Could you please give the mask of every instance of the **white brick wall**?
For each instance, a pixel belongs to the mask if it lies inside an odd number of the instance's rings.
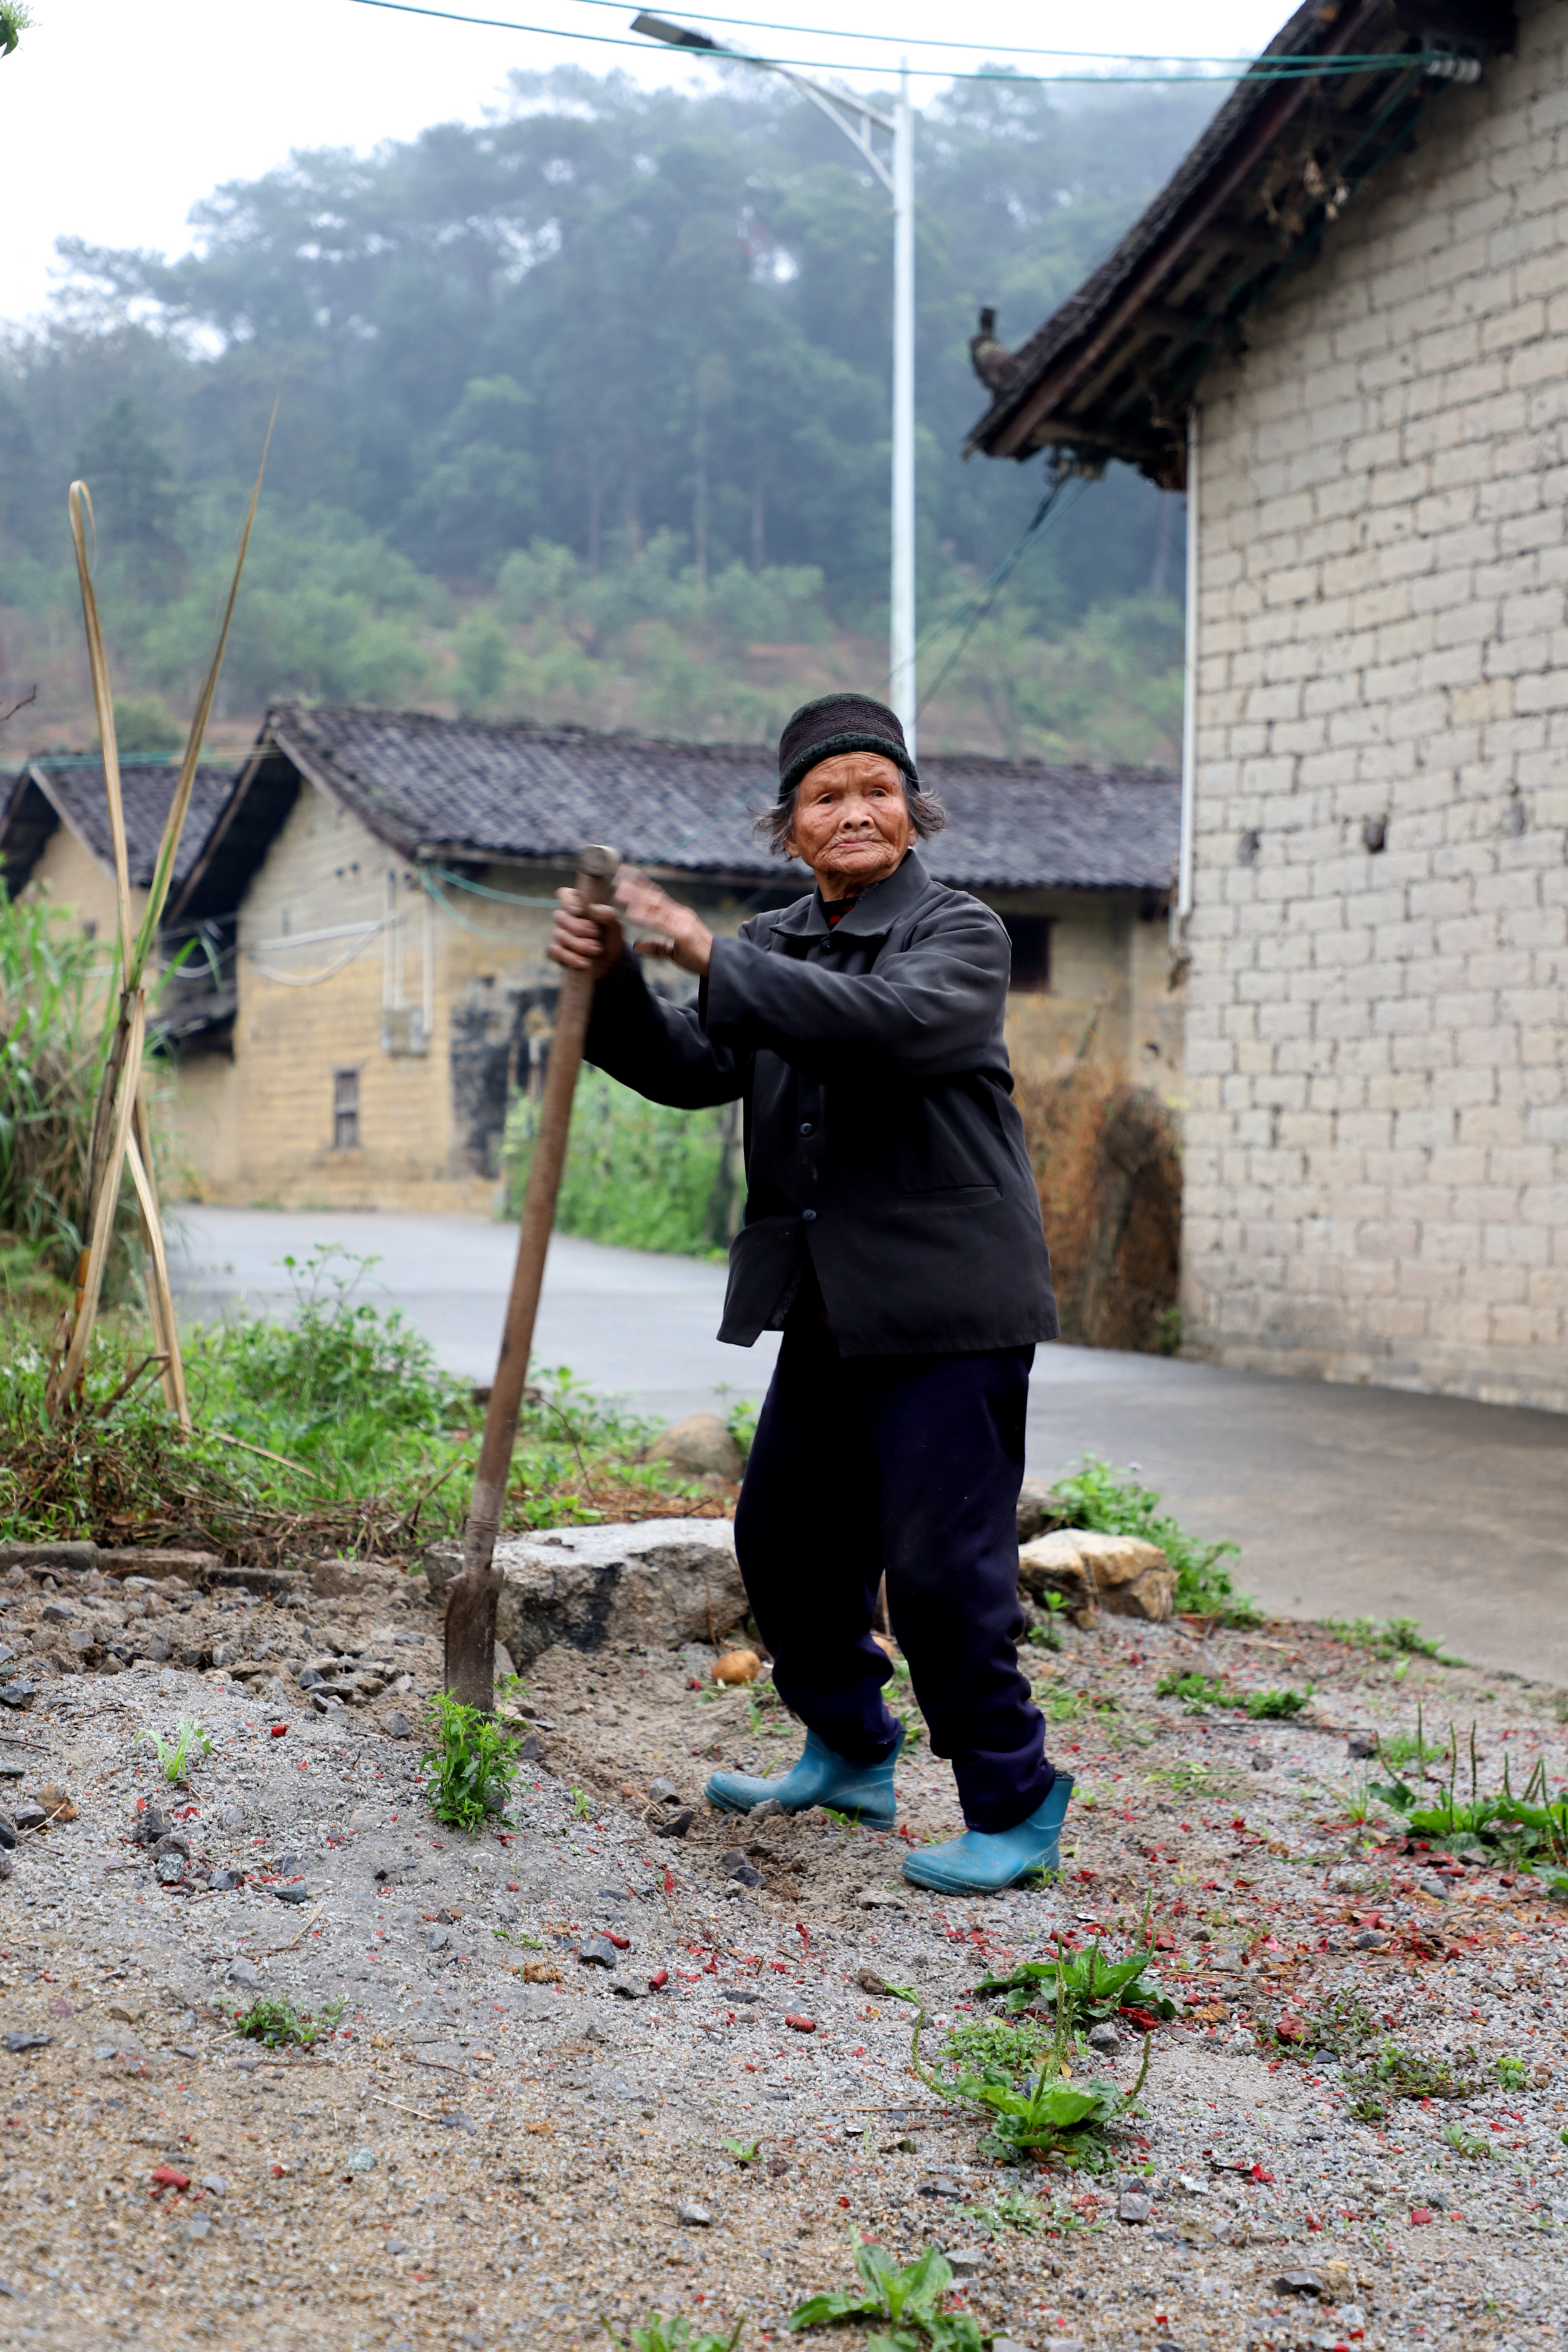
[[[1185,1321],[1190,1346],[1222,1360],[1568,1408],[1568,5],[1525,0],[1518,56],[1492,63],[1480,87],[1442,94],[1408,156],[1388,167],[1330,232],[1321,257],[1247,321],[1248,354],[1203,383],[1197,808],[1186,1043]],[[1367,824],[1386,824],[1382,852],[1366,847]]]

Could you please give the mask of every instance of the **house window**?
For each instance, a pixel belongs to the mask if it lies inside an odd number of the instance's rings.
[[[359,1106],[360,1072],[357,1067],[333,1071],[333,1150],[353,1150],[360,1147]]]
[[[1003,919],[1012,948],[1010,988],[1014,992],[1045,992],[1050,985],[1050,919],[1042,916],[1005,914]]]

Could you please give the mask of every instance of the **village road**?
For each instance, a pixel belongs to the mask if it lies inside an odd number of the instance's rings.
[[[1363,1387],[1341,1387],[1106,1351],[1052,1347],[1037,1353],[1029,1425],[1029,1467],[1047,1477],[1087,1450],[1140,1469],[1194,1532],[1242,1543],[1241,1582],[1268,1606],[1288,1613],[1415,1617],[1465,1659],[1568,1685],[1568,1416]],[[326,1242],[378,1256],[365,1293],[400,1305],[457,1373],[489,1378],[515,1245],[515,1227],[454,1216],[259,1211],[194,1206],[171,1214],[174,1273],[186,1312],[199,1320],[247,1305],[252,1311],[286,1312],[292,1293],[280,1260]],[[663,1419],[719,1405],[721,1383],[736,1395],[761,1396],[777,1342],[739,1350],[716,1342],[723,1267],[618,1250],[558,1235],[552,1245],[535,1354]]]

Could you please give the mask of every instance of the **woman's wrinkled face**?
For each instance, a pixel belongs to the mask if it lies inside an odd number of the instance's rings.
[[[785,847],[814,871],[825,899],[852,897],[896,871],[915,837],[901,772],[893,761],[876,753],[857,751],[837,754],[811,769],[797,787]]]

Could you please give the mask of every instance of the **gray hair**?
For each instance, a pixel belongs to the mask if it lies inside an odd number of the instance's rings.
[[[793,827],[798,785],[784,799],[774,803],[755,819],[753,830],[775,856],[787,856],[786,837]],[[946,813],[935,793],[910,787],[904,779],[905,794],[915,838],[923,840],[943,829],[947,822]]]

